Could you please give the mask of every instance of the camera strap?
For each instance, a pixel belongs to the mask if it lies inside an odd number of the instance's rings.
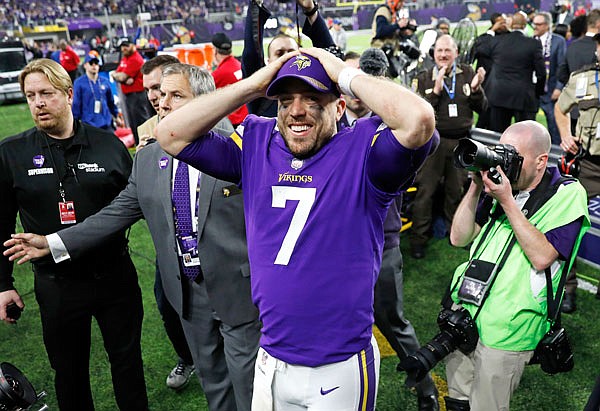
[[[561,271],[561,277],[557,289],[556,296],[553,292],[552,287],[552,281],[550,268],[545,269],[547,296],[547,316],[552,326],[560,326],[560,311],[559,307],[561,299],[561,294],[566,282],[569,265],[569,261],[566,261]]]
[[[528,219],[536,213],[542,205],[552,197],[563,183],[567,181],[576,181],[572,178],[566,177],[562,177],[553,185],[551,186],[552,174],[546,170],[540,183],[530,195],[522,209],[523,213]],[[490,280],[489,286],[485,294],[473,319],[476,319],[484,303],[487,298],[495,280],[502,269],[516,241],[516,238],[513,234],[501,258],[494,275]],[[504,213],[499,204],[496,202],[496,208],[490,212],[490,218],[484,231],[475,247],[472,258],[469,263],[477,256],[480,248],[484,243],[494,224]],[[441,302],[443,307],[448,308],[452,306],[453,302],[451,295],[462,281],[464,275],[459,277],[453,285],[449,285]],[[550,291],[547,298],[552,298],[552,304],[557,306],[558,298],[554,298],[551,289],[551,281],[547,281],[550,285]],[[562,286],[566,277],[563,271]],[[550,299],[548,305],[550,311]],[[546,275],[549,276],[549,270]]]

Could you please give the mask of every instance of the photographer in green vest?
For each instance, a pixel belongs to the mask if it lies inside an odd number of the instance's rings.
[[[470,354],[465,355],[462,348],[451,353],[447,358],[447,375],[449,396],[446,400],[447,410],[465,410],[488,411],[509,409],[511,396],[518,385],[524,368],[531,360],[538,344],[550,329],[551,324],[548,320],[549,290],[559,297],[563,294],[558,285],[575,258],[582,236],[590,226],[585,188],[574,178],[562,178],[557,168],[546,166],[551,145],[549,133],[544,127],[533,121],[524,121],[511,125],[500,138],[500,144],[493,149],[496,154],[509,158],[508,164],[474,173],[468,191],[458,207],[452,223],[450,239],[454,246],[463,247],[471,243],[470,259],[455,270],[450,290],[454,310],[467,310],[474,322],[479,337]],[[546,281],[551,278],[551,288]]]

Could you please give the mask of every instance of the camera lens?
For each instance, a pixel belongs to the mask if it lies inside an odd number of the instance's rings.
[[[495,152],[484,145],[473,140],[465,138],[460,140],[454,151],[454,156],[456,167],[464,168],[470,171],[477,171],[497,166],[503,164],[503,158]]]
[[[427,374],[439,361],[458,348],[465,354],[468,354],[475,349],[478,339],[478,331],[468,311],[462,307],[455,309],[444,309],[439,313],[437,321],[441,331],[430,341],[413,354],[408,356],[401,360],[398,368],[407,372],[406,386],[413,387],[427,375]]]
[[[446,331],[442,331],[426,344],[413,354],[406,357],[400,362],[399,368],[407,372],[407,379],[406,384],[410,387],[415,385],[424,378],[427,374],[436,364],[450,353],[457,348],[453,341],[453,336]]]

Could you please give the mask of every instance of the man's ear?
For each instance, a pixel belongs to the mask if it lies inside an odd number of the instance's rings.
[[[346,101],[342,98],[338,98],[336,102],[336,122],[340,120],[346,108]]]
[[[538,156],[537,162],[538,161],[537,165],[536,165],[538,169],[545,169],[547,165],[548,159],[549,157],[547,153]]]

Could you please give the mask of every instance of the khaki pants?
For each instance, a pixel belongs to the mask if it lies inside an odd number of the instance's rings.
[[[581,171],[579,177],[578,177],[581,183],[585,188],[588,195],[588,200],[595,196],[600,195],[600,166],[592,162],[584,159],[581,163]]]
[[[499,350],[487,347],[479,341],[474,352],[467,356],[456,350],[446,358],[446,369],[449,397],[460,400],[468,400],[472,411],[508,411],[512,394],[518,386],[525,366],[531,359],[533,351],[516,352]]]

